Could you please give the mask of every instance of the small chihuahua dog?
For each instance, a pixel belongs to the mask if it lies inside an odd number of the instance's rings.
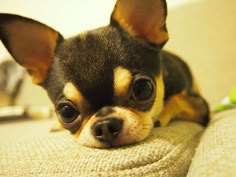
[[[203,125],[207,125],[209,111],[207,102],[200,95],[187,65],[178,57],[161,49],[168,40],[168,34],[166,25],[167,5],[165,0],[118,0],[111,15],[110,25],[86,32],[65,40],[60,33],[44,24],[22,16],[7,14],[0,14],[0,38],[8,50],[18,63],[26,68],[34,83],[40,85],[45,89],[54,105],[59,121],[63,127],[69,130],[76,137],[79,144],[90,147],[103,148],[116,147],[140,142],[147,137],[155,126],[166,126],[171,119],[178,118],[197,122]]]

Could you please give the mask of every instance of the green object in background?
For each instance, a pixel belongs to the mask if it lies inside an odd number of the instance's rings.
[[[236,104],[236,87],[234,87],[234,88],[230,94],[230,102],[234,104]]]
[[[216,107],[215,112],[219,112],[230,109],[236,108],[236,85],[230,93],[229,96],[225,97],[222,101],[221,104]]]

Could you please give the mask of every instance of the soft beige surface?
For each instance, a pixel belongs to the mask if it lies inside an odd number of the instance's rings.
[[[203,129],[197,124],[189,122],[177,121],[172,123],[167,127],[159,128],[155,129],[151,137],[140,144],[116,149],[110,149],[106,150],[86,148],[78,145],[67,132],[53,133],[45,133],[51,124],[50,121],[43,121],[41,122],[27,122],[18,124],[6,124],[1,126],[0,133],[0,176],[41,176],[45,177],[62,176],[92,176],[96,177],[100,176],[104,177],[109,176],[145,176],[181,177],[186,176],[187,172]],[[20,134],[12,134],[13,130]]]
[[[203,94],[207,99],[213,109],[220,102],[222,98],[228,94],[236,83],[236,44],[236,0],[197,0],[193,3],[169,11],[168,19],[167,23],[170,35],[170,39],[166,47],[167,48],[183,57],[190,65]]]
[[[188,177],[236,177],[236,109],[224,112],[223,112],[214,116],[210,125],[206,130],[203,135],[201,139],[200,143],[198,147],[189,172]]]

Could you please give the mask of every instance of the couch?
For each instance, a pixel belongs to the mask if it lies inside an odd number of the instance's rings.
[[[56,132],[52,133],[49,131],[55,120],[50,120],[32,121],[32,120],[2,124],[0,130],[0,176],[44,176],[42,177],[64,176],[99,177],[133,176],[158,177],[156,176],[181,177],[185,176],[192,177],[218,177],[232,177],[236,175],[236,140],[235,136],[236,132],[236,109],[215,114],[207,128],[204,128],[196,123],[178,120],[171,122],[169,126],[154,129],[153,133],[144,141],[137,144],[114,149],[97,149],[85,147],[78,145],[75,139],[66,131]]]

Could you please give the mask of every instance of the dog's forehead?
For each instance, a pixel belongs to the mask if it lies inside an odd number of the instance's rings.
[[[145,42],[141,42],[141,40],[137,40],[121,30],[115,27],[109,26],[108,26],[82,33],[77,36],[64,41],[58,48],[56,55],[59,56],[61,63],[69,67],[78,67],[82,70],[79,72],[85,72],[94,70],[97,71],[106,71],[107,68],[111,68],[114,69],[115,67],[122,66],[131,70],[140,70],[145,72],[149,72],[158,73],[160,65],[157,56],[159,52],[153,47]],[[89,73],[90,75],[93,73]]]
[[[63,75],[65,81],[64,85],[68,82],[73,82],[86,99],[90,100],[94,105],[101,106],[107,104],[111,104],[114,93],[114,74],[117,68],[125,68],[125,70],[119,70],[125,72],[129,71],[131,74],[135,72],[141,72],[156,75],[159,73],[160,68],[160,64],[157,56],[157,52],[149,47],[149,46],[138,42],[128,37],[116,28],[108,26],[84,33],[65,41],[58,47],[55,58],[56,58],[55,64],[60,68],[59,70]]]

